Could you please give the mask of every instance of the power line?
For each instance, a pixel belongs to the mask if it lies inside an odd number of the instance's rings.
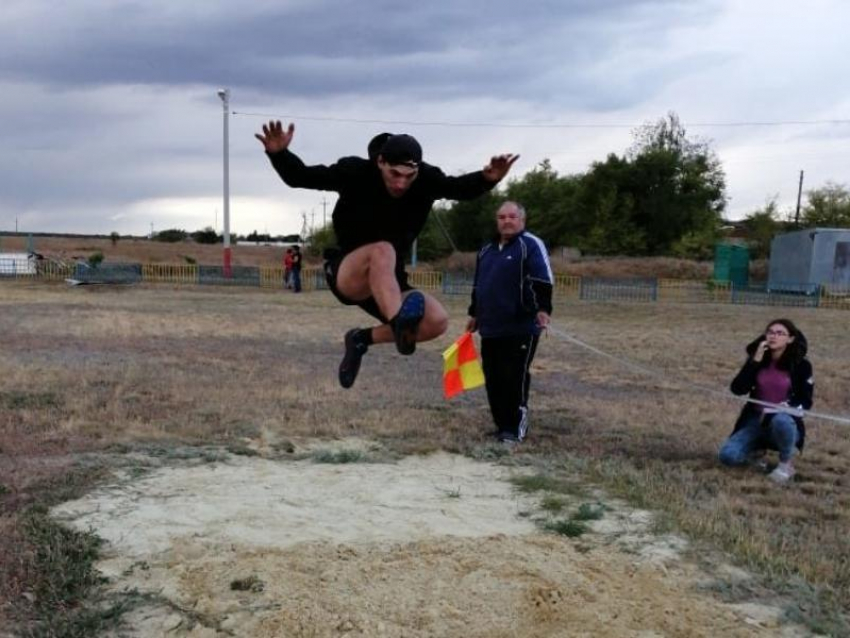
[[[375,124],[399,126],[421,126],[467,128],[505,128],[528,129],[632,129],[644,126],[646,122],[638,124],[616,123],[555,123],[551,124],[529,123],[465,122],[396,120],[307,116],[292,114],[280,114],[233,111],[232,114],[240,116],[309,121],[342,123]],[[751,127],[807,126],[826,125],[850,125],[850,119],[819,119],[813,120],[738,121],[722,122],[697,122],[687,123],[687,127],[716,128]]]

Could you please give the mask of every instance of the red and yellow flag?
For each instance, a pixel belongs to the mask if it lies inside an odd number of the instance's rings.
[[[483,385],[485,381],[483,371],[479,361],[473,338],[471,332],[466,332],[458,339],[443,353],[444,365],[444,374],[443,381],[445,398],[450,398],[460,393]]]

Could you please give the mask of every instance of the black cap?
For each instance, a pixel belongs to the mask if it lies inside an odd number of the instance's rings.
[[[415,138],[406,134],[391,135],[381,148],[380,154],[384,161],[391,165],[405,165],[416,167],[422,160],[422,150],[420,145]]]
[[[370,160],[376,160],[383,146],[392,135],[391,133],[385,132],[375,136],[369,143],[367,148],[368,152],[368,156]]]

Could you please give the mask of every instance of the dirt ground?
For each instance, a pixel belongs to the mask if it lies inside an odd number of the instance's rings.
[[[293,461],[231,454],[211,461],[160,464],[142,473],[124,470],[111,484],[54,510],[54,516],[80,529],[89,529],[108,541],[100,567],[116,591],[137,589],[140,605],[128,614],[121,634],[144,638],[162,636],[330,637],[337,636],[438,637],[651,636],[802,636],[806,631],[781,621],[782,608],[754,602],[727,604],[711,593],[715,580],[747,582],[747,573],[717,561],[708,571],[683,539],[654,531],[653,516],[598,494],[605,504],[603,518],[591,522],[591,532],[575,538],[540,531],[541,496],[519,493],[508,480],[528,471],[508,458],[497,464],[445,453],[385,460],[360,439],[339,442],[340,449],[357,449],[367,463],[317,463],[309,457],[311,442],[301,442]]]

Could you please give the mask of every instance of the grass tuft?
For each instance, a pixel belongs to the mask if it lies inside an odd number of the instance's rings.
[[[511,478],[511,482],[517,490],[523,493],[532,493],[540,491],[557,492],[565,493],[569,491],[569,485],[565,482],[556,478],[542,474],[527,476],[519,476]]]
[[[603,518],[604,512],[607,508],[603,504],[599,503],[594,504],[588,503],[582,503],[579,507],[576,513],[573,514],[572,519],[578,521],[586,521],[599,520]]]
[[[261,592],[265,589],[265,583],[257,576],[252,574],[248,577],[231,581],[230,585],[230,589],[234,591],[248,591],[256,593]]]
[[[589,531],[588,527],[584,522],[571,519],[561,519],[543,522],[543,528],[548,531],[552,532],[572,538],[578,537]]]
[[[317,450],[311,456],[313,462],[317,463],[338,464],[342,464],[364,462],[368,462],[368,456],[359,450]]]
[[[51,392],[34,392],[6,391],[0,393],[0,409],[16,410],[35,409],[45,409],[62,407],[62,398]]]

